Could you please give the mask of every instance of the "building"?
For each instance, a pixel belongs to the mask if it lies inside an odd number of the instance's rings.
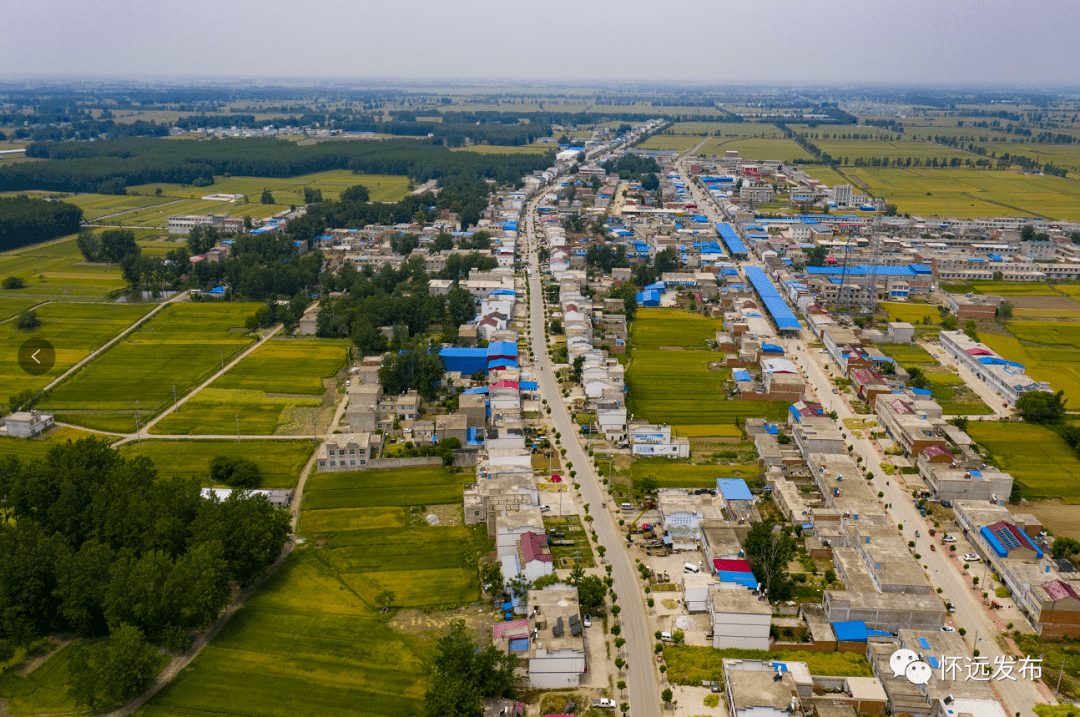
[[[587,651],[584,632],[580,619],[578,589],[555,584],[544,589],[529,591],[527,601],[528,620],[532,629],[528,655],[529,686],[535,689],[561,689],[577,687],[580,682],[580,676],[587,671]]]
[[[13,412],[3,419],[3,427],[9,436],[21,438],[29,438],[42,433],[53,427],[55,418],[50,414],[42,414],[37,410]]]
[[[1022,364],[1004,359],[986,345],[972,340],[961,331],[941,331],[940,336],[940,343],[943,349],[978,378],[992,388],[1010,405],[1014,405],[1022,394],[1033,391],[1051,391],[1050,384],[1046,382],[1039,382],[1025,375],[1025,368]]]
[[[772,609],[768,602],[760,598],[745,588],[708,590],[708,609],[711,621],[713,635],[712,646],[717,649],[735,648],[740,649],[769,650]]]
[[[941,407],[933,401],[915,401],[905,395],[886,394],[877,396],[874,406],[881,425],[907,456],[915,456],[932,446],[946,447],[947,442],[930,418],[941,418]]]
[[[723,659],[722,663],[724,682],[727,698],[727,710],[731,717],[792,717],[798,712],[803,715],[798,686],[795,675],[812,690],[813,683],[805,663],[767,663],[750,660]],[[801,670],[793,670],[791,665],[801,665]]]
[[[209,214],[205,215],[173,215],[168,218],[167,230],[171,234],[188,234],[196,227],[208,228],[213,227],[221,231],[232,232],[241,231],[245,228],[243,219],[234,217],[228,214]]]
[[[292,504],[293,490],[273,490],[259,489],[257,490],[246,490],[253,495],[260,495],[265,496],[270,504],[276,508],[285,508]],[[201,497],[209,499],[212,495],[219,501],[227,500],[234,491],[234,489],[224,488],[206,487],[201,489]]]
[[[366,470],[366,465],[370,457],[370,450],[371,434],[365,432],[334,434],[317,450],[317,472],[333,472]]]
[[[635,456],[663,456],[671,458],[688,458],[690,454],[690,446],[689,439],[685,437],[672,437],[672,431],[671,426],[656,426],[643,421],[636,421],[631,423],[627,430],[632,452]]]

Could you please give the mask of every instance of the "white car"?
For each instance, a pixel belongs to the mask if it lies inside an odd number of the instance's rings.
[[[956,543],[956,538],[951,536],[944,536],[942,539],[942,543],[947,544],[951,544]]]
[[[976,554],[972,553],[968,553],[963,556],[963,560],[966,562],[980,562],[981,560],[980,556]]]
[[[540,507],[540,511],[543,512],[547,512],[550,510],[550,506],[545,505],[541,505]]]
[[[582,621],[585,628],[590,628],[592,624],[591,615],[586,613]]]
[[[940,628],[941,632],[953,632],[957,631],[952,627],[947,625]]]

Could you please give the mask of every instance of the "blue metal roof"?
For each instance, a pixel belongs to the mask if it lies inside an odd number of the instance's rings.
[[[741,479],[717,478],[717,488],[726,500],[742,500],[753,501],[753,496],[745,480]]]
[[[733,376],[734,380],[739,381],[752,381],[751,375],[746,371],[742,369],[738,369],[733,372]]]
[[[733,254],[749,254],[748,250],[729,223],[717,223],[716,227],[718,234],[727,247],[729,252]]]
[[[976,360],[985,365],[996,365],[1009,366],[1021,368],[1025,368],[1024,365],[1019,363],[992,356],[981,356]]]
[[[832,626],[838,640],[850,642],[866,642],[869,633],[864,621],[858,620],[854,621],[833,622]]]
[[[778,328],[782,329],[797,330],[803,328],[784,299],[780,295],[772,281],[764,271],[757,267],[747,267],[744,272],[761,298],[764,305],[773,318]]]
[[[883,266],[862,265],[855,267],[823,266],[812,267],[808,265],[805,269],[808,274],[829,275],[845,275],[856,276],[863,275],[886,276],[914,276],[926,272],[916,271],[914,267],[922,265],[896,266]]]

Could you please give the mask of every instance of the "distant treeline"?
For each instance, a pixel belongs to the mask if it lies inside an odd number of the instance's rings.
[[[45,241],[61,236],[78,232],[84,211],[79,207],[63,202],[18,196],[0,198],[0,252]]]
[[[0,169],[0,191],[42,190],[123,194],[126,186],[158,182],[190,184],[198,180],[212,184],[214,175],[286,178],[326,170],[349,169],[359,173],[404,175],[419,181],[455,176],[470,180],[492,179],[502,183],[515,183],[533,171],[551,166],[551,154],[493,155],[453,151],[424,140],[373,142],[324,142],[306,147],[270,138],[253,138],[241,140],[175,141],[141,138],[89,143],[35,143],[28,146],[27,156],[54,161],[18,163]]]

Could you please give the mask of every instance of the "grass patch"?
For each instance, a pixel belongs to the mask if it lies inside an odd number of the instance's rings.
[[[930,319],[929,323],[937,325],[940,321],[940,314],[935,306],[923,304],[914,304],[894,302],[881,302],[878,306],[887,313],[889,321],[896,321],[907,322],[917,325],[922,325],[925,317]]]
[[[913,344],[882,343],[874,345],[885,355],[894,359],[902,365],[915,364],[923,364],[936,365],[937,361],[932,355],[920,346]]]
[[[290,178],[246,177],[216,177],[213,185],[206,187],[193,187],[176,184],[160,183],[135,186],[128,189],[145,194],[154,194],[159,187],[164,197],[175,199],[199,200],[203,196],[217,193],[246,195],[251,202],[257,202],[264,188],[271,190],[277,203],[273,205],[215,202],[208,203],[216,208],[205,210],[216,213],[227,212],[235,216],[269,216],[261,211],[268,208],[271,214],[288,208],[290,204],[303,205],[304,188],[321,189],[324,199],[337,199],[343,190],[361,184],[368,186],[372,201],[399,201],[407,192],[409,177],[394,175],[371,175],[355,174],[349,170],[331,170]],[[189,213],[185,211],[171,211],[175,205],[170,205],[168,214]]]
[[[680,425],[672,434],[682,437],[731,437],[740,438],[742,435],[742,429],[731,424],[723,425]]]
[[[676,684],[698,685],[703,681],[719,681],[723,679],[722,659],[749,659],[767,661],[799,661],[807,663],[810,673],[816,675],[863,677],[872,677],[871,667],[863,655],[855,653],[820,653],[782,650],[778,651],[766,651],[735,649],[719,649],[697,646],[668,646],[663,649],[664,660],[668,667],[667,678]]]
[[[986,448],[995,465],[1014,476],[1016,483],[1013,490],[1013,498],[1059,498],[1070,504],[1080,504],[1080,483],[1075,476],[1080,476],[1080,459],[1072,448],[1059,436],[1048,428],[1032,424],[1013,423],[972,422],[967,429],[972,438]]]
[[[402,507],[376,507],[372,508],[345,508],[314,510],[308,510],[303,513],[302,530],[307,533],[327,533],[350,530],[390,528],[404,527],[408,522],[408,512]]]
[[[77,414],[85,411],[97,416],[107,415],[131,417],[125,430],[132,431],[137,399],[140,413],[145,421],[173,400],[172,386],[181,397],[252,341],[244,331],[229,331],[241,326],[259,305],[236,303],[180,303],[169,306],[53,390],[41,409],[65,414],[68,420],[81,425],[101,425],[95,417],[84,422]]]
[[[464,483],[474,479],[471,473],[454,474],[439,466],[370,471],[325,473],[313,473],[307,481],[303,506],[305,511],[349,507],[401,506],[455,503],[462,501]]]
[[[760,472],[760,468],[755,464],[715,465],[702,465],[672,462],[669,458],[645,458],[634,461],[631,465],[631,475],[634,481],[648,475],[656,478],[660,487],[703,488],[716,489],[716,478],[741,478],[745,480],[753,480]]]
[[[214,457],[220,455],[251,460],[259,467],[262,477],[260,488],[273,489],[288,489],[294,487],[304,466],[314,451],[314,444],[308,441],[260,440],[239,442],[231,440],[170,441],[164,440],[145,440],[140,443],[126,443],[118,449],[127,457],[145,456],[151,459],[162,476],[196,477],[209,486],[209,464]]]
[[[0,455],[6,456],[14,456],[23,461],[43,460],[53,447],[64,444],[69,441],[77,441],[83,438],[94,437],[101,437],[96,434],[66,426],[61,426],[49,433],[44,440],[15,438],[10,436],[0,436]]]
[[[1025,366],[1026,374],[1036,380],[1048,382],[1054,391],[1063,390],[1073,409],[1080,404],[1080,365],[1077,361],[1075,347],[1057,346],[1041,346],[1032,341],[1021,341],[1018,337],[979,333],[980,340],[1006,359],[1020,363]],[[1008,328],[1021,336],[1053,341],[1076,340],[1076,329],[1080,324],[1061,324],[1061,331],[1054,331],[1054,327],[1043,328],[1047,322],[1017,322],[1011,321],[1006,324]],[[1036,326],[1028,327],[1029,323]]]

